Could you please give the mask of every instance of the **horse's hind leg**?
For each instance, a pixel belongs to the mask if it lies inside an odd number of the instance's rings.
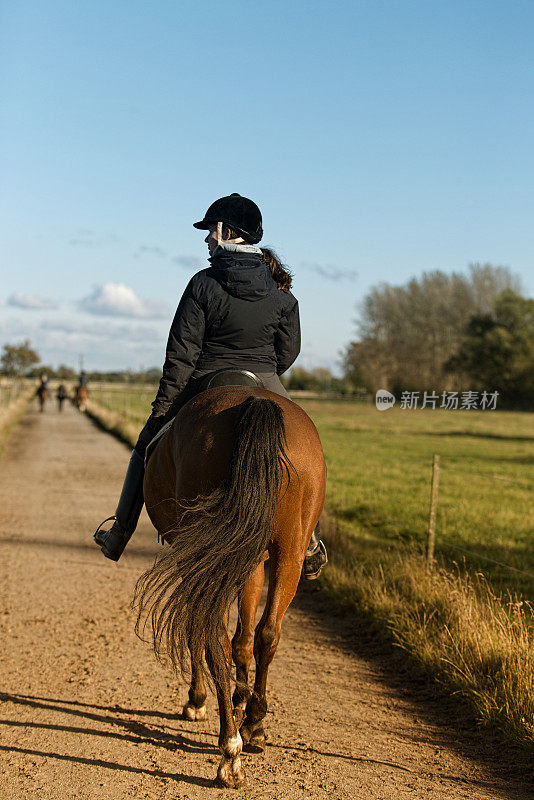
[[[237,727],[241,725],[247,703],[251,695],[251,691],[248,685],[248,676],[249,668],[253,655],[255,617],[261,596],[264,580],[264,562],[261,562],[249,578],[239,598],[238,605],[238,620],[235,634],[232,640],[232,655],[236,670],[236,688],[233,695],[234,717]]]
[[[219,655],[217,665],[212,661],[212,657],[206,651],[206,659],[215,684],[219,708],[220,720],[219,746],[222,756],[218,769],[216,782],[218,786],[229,788],[237,788],[243,785],[245,778],[241,763],[242,739],[234,721],[230,680],[231,646],[223,617],[220,628],[220,642],[223,653]]]
[[[194,655],[190,648],[191,660],[191,681],[188,695],[189,699],[183,708],[182,714],[184,718],[190,721],[200,721],[206,718],[206,691],[202,669],[202,653]]]
[[[301,563],[292,559],[279,563],[271,563],[268,597],[264,611],[256,629],[254,643],[254,655],[256,663],[256,671],[254,689],[246,705],[245,718],[240,730],[244,745],[244,749],[250,752],[262,752],[265,746],[265,733],[263,727],[263,719],[267,712],[266,691],[268,668],[274,657],[280,637],[283,617],[295,594],[300,577]]]

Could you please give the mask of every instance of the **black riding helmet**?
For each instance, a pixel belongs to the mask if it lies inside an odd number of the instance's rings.
[[[221,222],[229,226],[244,239],[251,244],[259,243],[263,235],[261,212],[256,204],[251,200],[236,193],[217,199],[205,213],[204,219],[199,222],[194,223],[194,227],[201,230],[208,230],[210,226]]]

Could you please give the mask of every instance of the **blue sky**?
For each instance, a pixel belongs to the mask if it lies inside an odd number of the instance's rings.
[[[169,324],[190,275],[207,265],[203,235],[191,227],[215,198],[236,191],[253,198],[263,211],[266,244],[273,245],[294,271],[294,293],[299,299],[303,332],[302,366],[336,366],[339,352],[354,335],[357,306],[371,286],[383,281],[396,284],[429,270],[464,272],[471,261],[506,265],[521,278],[527,295],[534,295],[534,90],[534,3],[528,2],[401,0],[354,2],[193,2],[31,2],[4,0],[0,14],[1,205],[0,345],[29,337],[46,362],[77,364],[81,352],[89,369],[162,365]]]

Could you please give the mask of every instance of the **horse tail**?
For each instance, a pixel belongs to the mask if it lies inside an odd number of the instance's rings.
[[[228,677],[230,667],[220,642],[221,623],[231,604],[243,588],[250,574],[261,561],[269,543],[284,470],[293,468],[286,454],[285,428],[282,409],[271,399],[249,397],[239,407],[229,474],[221,486],[189,503],[181,505],[175,538],[169,548],[137,582],[133,604],[138,609],[137,634],[150,623],[155,654],[162,660],[169,659],[175,669],[186,676],[188,668],[188,647],[199,662],[204,648],[208,665],[216,680]]]

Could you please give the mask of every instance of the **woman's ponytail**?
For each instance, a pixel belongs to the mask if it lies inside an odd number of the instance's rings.
[[[289,292],[292,284],[292,277],[290,272],[286,269],[273,251],[267,248],[261,248],[263,255],[263,260],[268,266],[274,279],[278,285],[278,289]]]

